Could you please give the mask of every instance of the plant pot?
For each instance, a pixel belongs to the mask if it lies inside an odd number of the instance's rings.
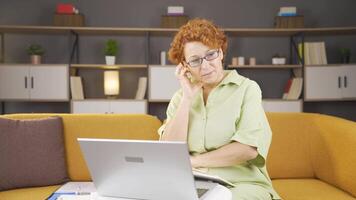
[[[286,64],[286,58],[284,57],[273,57],[272,60],[272,64],[275,65],[282,65]]]
[[[31,55],[31,63],[34,64],[41,64],[41,56],[39,55]]]
[[[116,57],[114,56],[105,56],[106,64],[107,65],[115,65],[115,63]]]

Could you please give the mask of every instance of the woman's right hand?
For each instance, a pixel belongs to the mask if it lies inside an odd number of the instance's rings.
[[[175,74],[179,81],[183,91],[183,99],[185,99],[191,101],[192,99],[195,95],[202,87],[203,86],[201,82],[196,83],[192,83],[189,79],[188,80],[187,73],[191,73],[188,70],[187,66],[186,68],[181,62],[176,68]]]

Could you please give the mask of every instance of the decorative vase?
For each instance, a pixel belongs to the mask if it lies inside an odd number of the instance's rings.
[[[39,55],[31,55],[31,63],[34,64],[41,64],[41,56]]]
[[[106,61],[106,65],[115,65],[115,63],[116,57],[114,56],[105,56]]]

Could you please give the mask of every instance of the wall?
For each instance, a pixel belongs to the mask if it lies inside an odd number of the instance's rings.
[[[185,13],[191,17],[201,17],[210,19],[220,26],[225,28],[234,27],[273,27],[273,20],[280,6],[297,6],[299,13],[305,16],[305,27],[323,27],[356,26],[356,16],[354,12],[356,1],[352,0],[341,0],[337,1],[327,0],[293,1],[272,0],[268,1],[258,0],[224,0],[220,1],[214,0],[157,0],[153,1],[141,0],[132,0],[128,1],[112,0],[59,1],[49,0],[29,0],[25,1],[13,0],[11,1],[0,1],[0,25],[51,25],[56,4],[60,2],[67,2],[74,3],[85,16],[87,26],[132,27],[160,27],[160,16],[165,13],[168,5],[181,5],[185,7]],[[67,63],[69,58],[70,41],[66,35],[29,35],[5,34],[5,63],[24,63],[30,61],[25,51],[26,47],[32,43],[38,43],[44,46],[47,52],[44,58],[45,63]],[[80,63],[104,63],[103,44],[106,39],[113,38],[120,42],[119,63],[145,63],[145,38],[141,36],[82,36],[80,42]],[[228,64],[233,56],[257,57],[257,64],[265,64],[270,63],[271,56],[276,53],[289,56],[289,38],[285,37],[251,38],[230,38],[227,59]],[[290,76],[290,71],[280,70],[247,70],[238,72],[257,81],[261,86],[264,98],[280,98],[283,90],[284,85]],[[319,102],[315,103],[305,103],[306,112],[318,112],[330,114],[356,120],[356,102]],[[326,40],[329,63],[338,63],[337,49],[341,47],[350,47],[352,54],[351,62],[356,62],[356,36],[329,36],[325,37],[309,37],[306,41],[313,41]],[[40,104],[26,103],[5,103],[5,113],[22,112],[67,112],[69,104],[63,103]],[[86,98],[103,98],[102,70],[82,71],[78,73],[83,77]],[[133,98],[137,85],[138,77],[147,75],[147,70],[126,70],[121,73],[122,83],[120,98]],[[172,37],[154,37],[151,41],[150,63],[155,64],[159,62],[159,51],[168,50]],[[156,104],[151,105],[150,112],[164,118],[164,111],[167,104]]]

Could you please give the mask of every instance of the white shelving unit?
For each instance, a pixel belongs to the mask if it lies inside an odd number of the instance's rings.
[[[128,35],[143,36],[147,38],[146,59],[146,63],[142,64],[121,64],[110,66],[92,63],[85,64],[78,62],[80,64],[69,63],[65,69],[56,71],[52,64],[50,69],[43,66],[42,70],[36,66],[25,67],[29,64],[20,65],[16,67],[6,67],[5,62],[0,69],[0,100],[13,101],[38,101],[42,102],[55,101],[69,101],[69,74],[75,74],[77,70],[94,69],[109,69],[113,70],[128,69],[140,69],[148,71],[148,100],[138,101],[133,99],[125,100],[90,99],[82,101],[71,101],[71,109],[75,112],[89,112],[109,113],[132,112],[147,113],[147,108],[149,103],[163,102],[168,102],[174,93],[179,88],[179,84],[174,75],[174,67],[151,65],[149,61],[150,36],[173,36],[179,29],[155,28],[117,27],[67,27],[45,26],[34,26],[0,25],[0,39],[4,40],[4,34],[47,34],[74,35],[77,40],[80,35]],[[304,85],[305,99],[292,101],[279,99],[263,99],[263,105],[267,111],[275,111],[298,112],[302,111],[304,101],[319,101],[356,100],[355,90],[355,84],[356,76],[354,72],[355,67],[348,66],[331,69],[333,65],[322,66],[323,68],[314,68],[310,66],[296,65],[277,65],[235,66],[229,65],[227,69],[271,69],[283,69],[297,71],[304,71],[303,75],[305,79]],[[309,28],[287,29],[263,28],[222,28],[229,37],[241,37],[282,36],[293,37],[299,34],[306,36],[341,35],[347,35],[356,34],[356,27],[329,27],[327,28]],[[328,91],[324,91],[325,85],[329,84],[319,76],[315,78],[318,74],[325,73],[325,77],[329,77],[334,82],[335,76],[331,77],[327,74],[335,72],[340,73],[346,72],[347,76],[346,81],[341,80],[342,84],[346,84],[349,86],[336,91],[333,96],[326,96]],[[4,62],[4,45],[1,45],[1,57],[0,61]],[[72,50],[75,50],[76,39]],[[341,74],[335,77],[339,83],[338,78]],[[334,85],[326,88],[329,89],[334,87]],[[30,88],[33,84],[34,88]],[[333,94],[329,91],[329,95]]]

